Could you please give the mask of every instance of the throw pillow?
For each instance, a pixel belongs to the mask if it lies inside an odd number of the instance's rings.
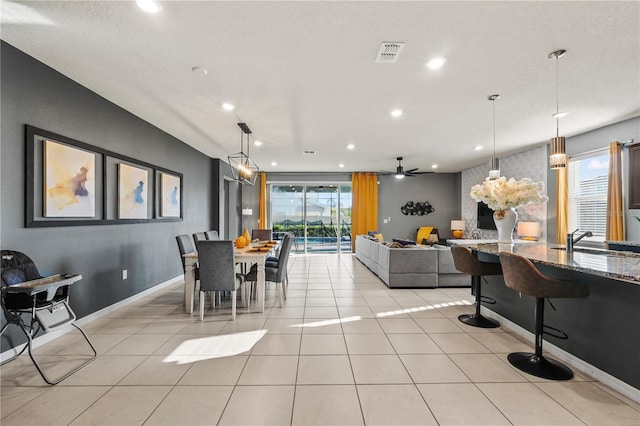
[[[381,242],[384,241],[383,235],[381,233],[377,233],[373,235],[374,238]]]

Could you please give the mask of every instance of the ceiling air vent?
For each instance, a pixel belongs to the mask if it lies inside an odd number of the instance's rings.
[[[316,155],[317,152],[314,150],[304,150],[303,153],[303,155]]]
[[[381,46],[374,62],[377,63],[395,63],[404,47],[405,42],[382,42]]]

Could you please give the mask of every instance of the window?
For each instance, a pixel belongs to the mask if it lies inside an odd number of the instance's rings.
[[[608,172],[609,160],[608,150],[604,149],[586,155],[571,157],[569,163],[569,232],[578,229],[583,232],[588,231],[593,232],[593,237],[587,240],[594,242],[604,242],[606,234],[607,206]]]

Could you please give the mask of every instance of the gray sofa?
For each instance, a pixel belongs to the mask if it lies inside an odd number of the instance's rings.
[[[358,235],[356,239],[356,257],[381,279],[389,288],[429,288],[459,286],[470,286],[470,277],[466,274],[461,273],[454,268],[450,247],[437,245],[432,247],[424,246],[412,246],[408,248],[391,248],[367,236]]]

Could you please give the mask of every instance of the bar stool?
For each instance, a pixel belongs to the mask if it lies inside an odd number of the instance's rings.
[[[566,333],[552,327],[544,326],[544,304],[546,298],[588,298],[589,290],[586,285],[578,282],[553,279],[542,274],[527,258],[511,253],[501,252],[499,254],[504,273],[504,280],[507,287],[519,292],[536,298],[535,317],[535,353],[515,352],[508,355],[509,362],[518,369],[532,375],[552,380],[569,380],[574,376],[571,369],[557,361],[545,358],[542,354],[543,333],[549,334],[562,339],[568,339]],[[551,333],[545,329],[553,331]]]
[[[465,314],[458,317],[461,322],[475,327],[486,328],[494,328],[499,327],[499,323],[493,319],[487,318],[480,314],[480,309],[482,300],[481,291],[481,277],[491,275],[502,275],[502,269],[499,263],[482,262],[477,259],[468,248],[461,246],[452,246],[451,251],[456,269],[472,276],[472,285],[474,289],[476,300],[475,304],[476,310],[474,314]],[[485,303],[495,303],[494,299],[485,299]]]

